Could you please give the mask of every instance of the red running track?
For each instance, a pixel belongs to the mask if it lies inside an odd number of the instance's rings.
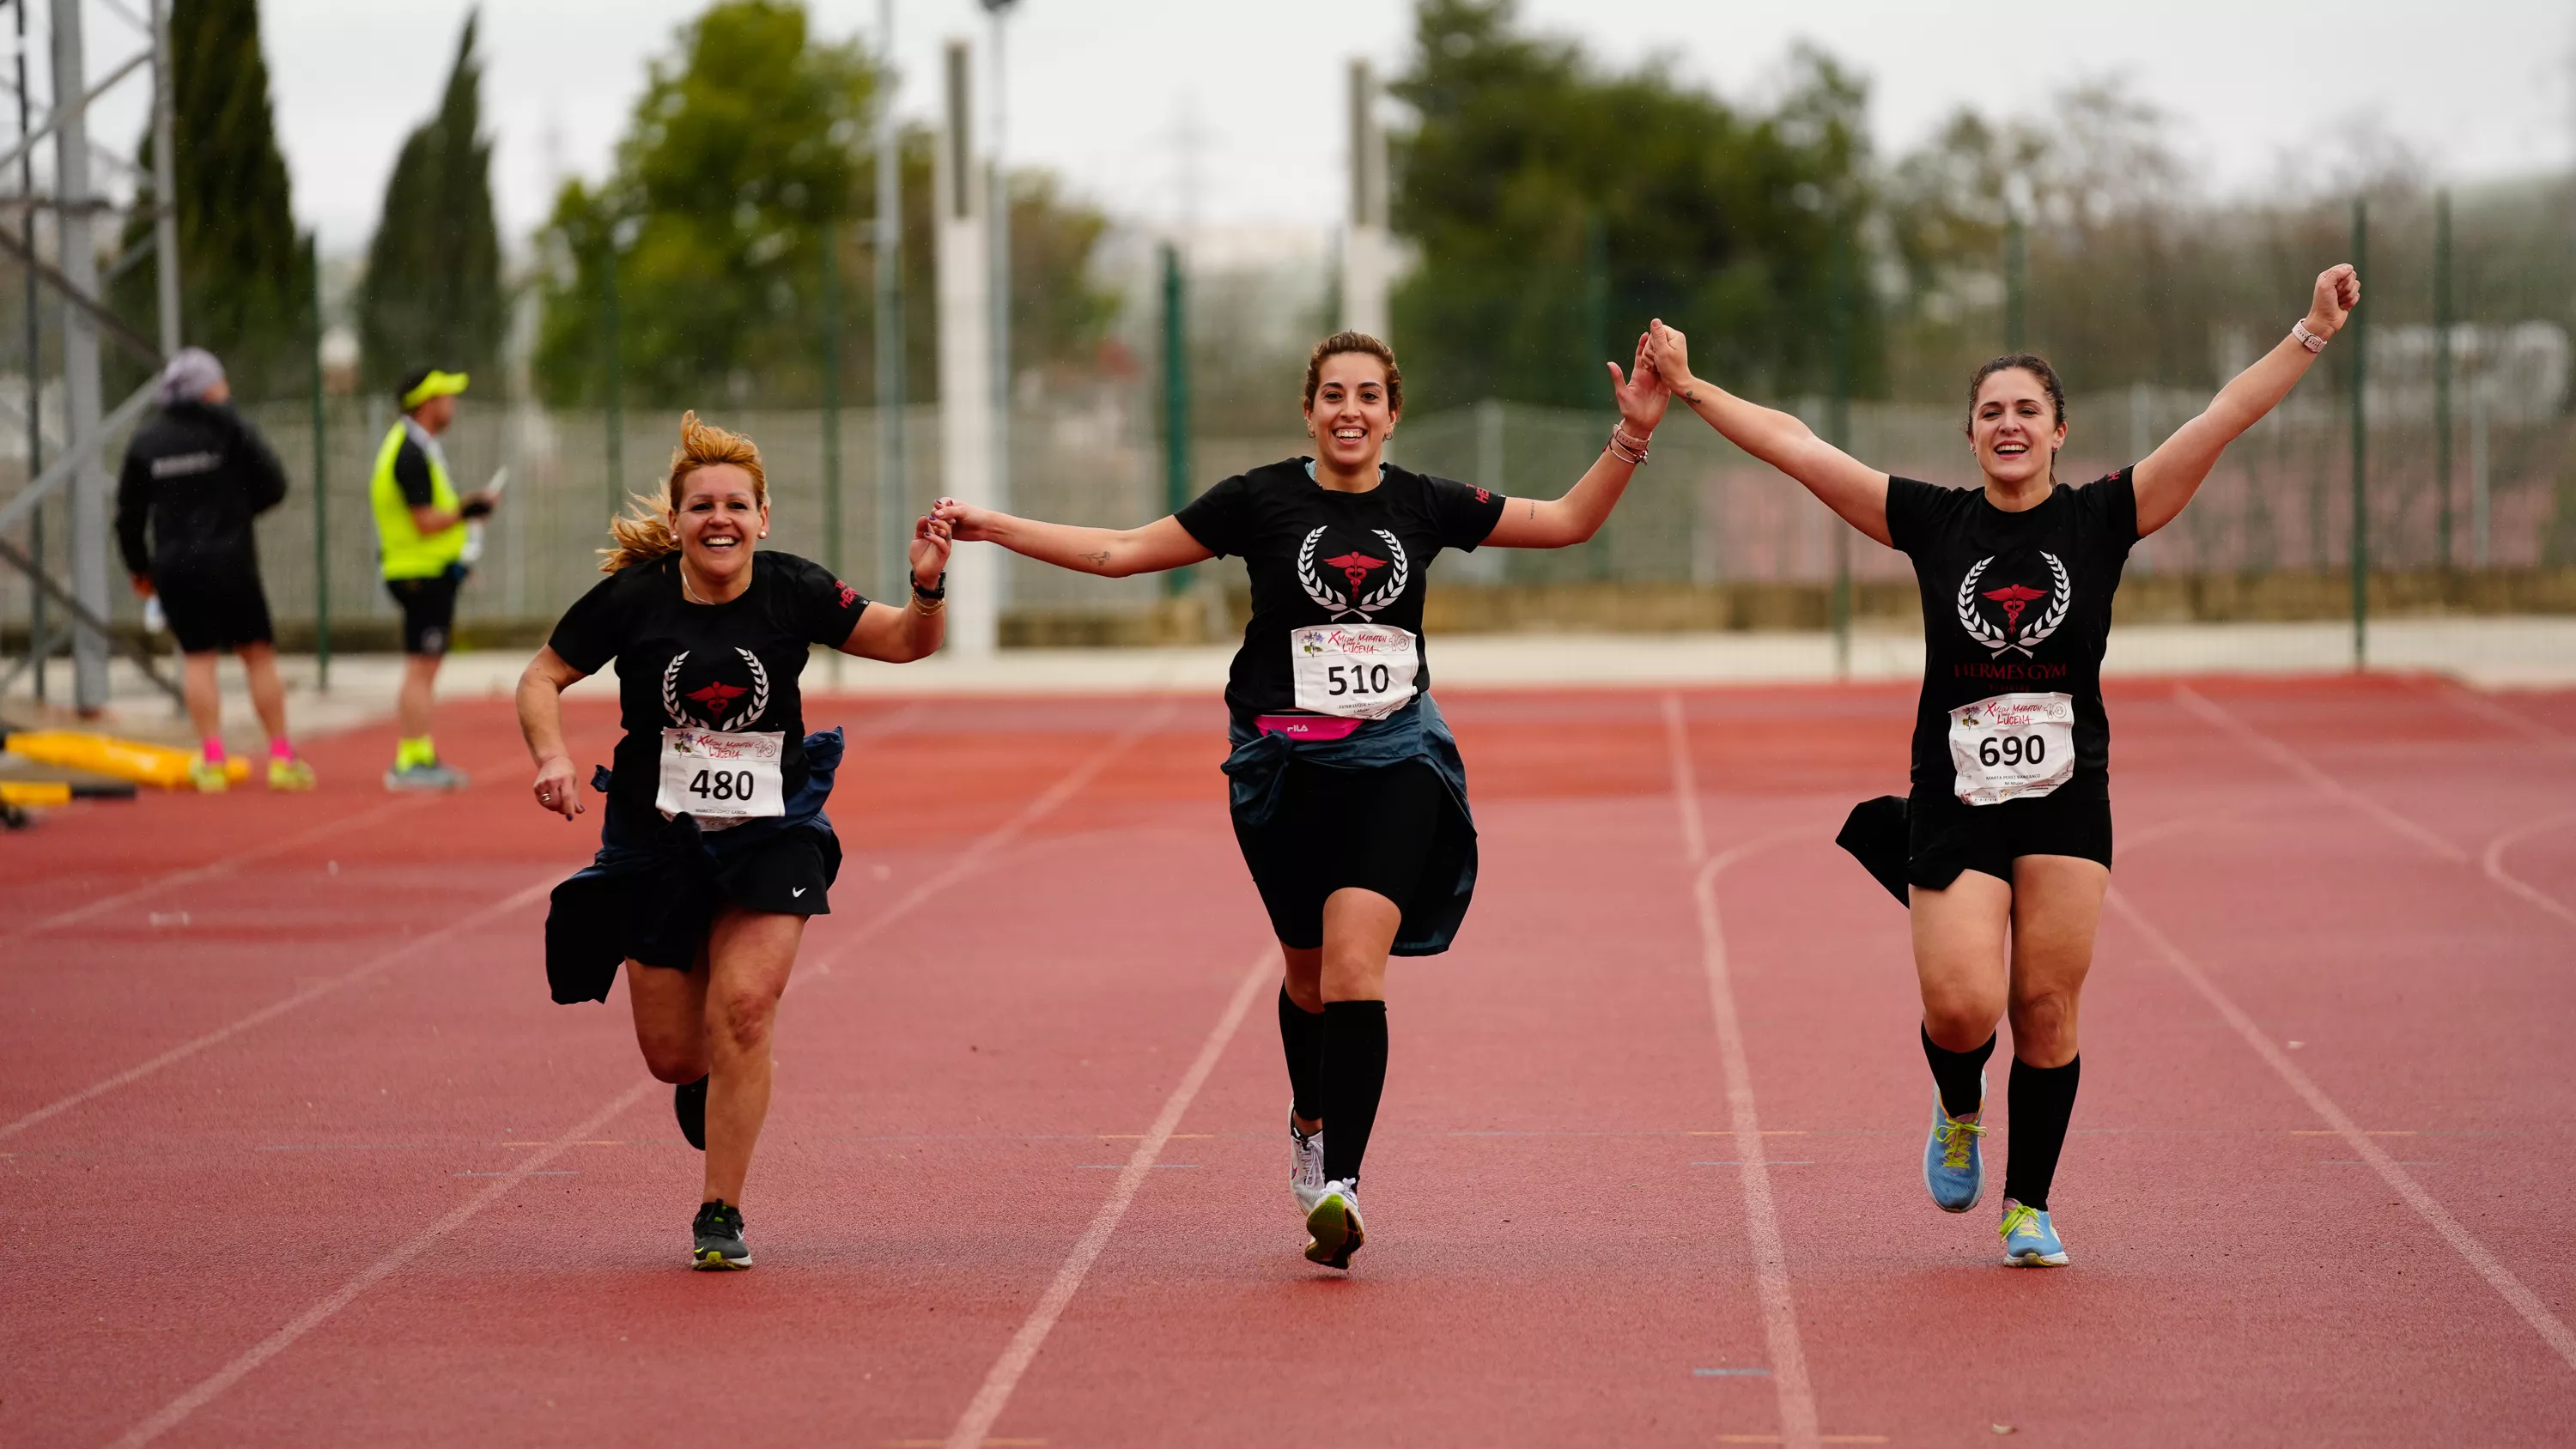
[[[592,836],[531,807],[504,709],[453,708],[440,734],[479,783],[452,799],[379,795],[383,730],[319,743],[322,792],[78,805],[0,843],[0,1165],[15,1264],[0,1295],[0,1439],[35,1445],[668,1442],[857,1445],[1991,1443],[2565,1443],[2575,1398],[2576,695],[2477,696],[2433,680],[2129,682],[2114,692],[2121,859],[2088,1001],[2086,1088],[2055,1197],[2073,1268],[2002,1269],[1989,1211],[1947,1218],[1924,1201],[1917,1163],[1926,1102],[1902,912],[1828,841],[1851,800],[1897,787],[1911,700],[1900,688],[1454,697],[1486,844],[1481,898],[1457,950],[1394,971],[1394,1071],[1368,1178],[1372,1242],[1348,1278],[1305,1265],[1285,1170],[1268,941],[1222,814],[1214,701],[818,702],[857,742],[834,804],[849,860],[783,1012],[778,1095],[747,1207],[760,1268],[708,1276],[682,1269],[698,1167],[637,1060],[624,1009],[549,1005],[538,951],[543,888],[585,858]],[[604,754],[612,722],[597,705],[572,711],[584,758]]]

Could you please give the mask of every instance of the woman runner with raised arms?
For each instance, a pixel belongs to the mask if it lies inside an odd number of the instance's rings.
[[[1309,1260],[1343,1269],[1366,1237],[1355,1193],[1386,1075],[1386,960],[1445,952],[1469,907],[1477,853],[1460,755],[1436,703],[1420,633],[1430,565],[1442,549],[1566,547],[1590,539],[1618,502],[1668,401],[1640,339],[1633,376],[1608,363],[1621,418],[1602,454],[1559,500],[1508,499],[1381,461],[1402,409],[1402,380],[1393,352],[1375,337],[1343,331],[1314,348],[1304,378],[1304,417],[1316,451],[1225,479],[1176,514],[1127,531],[1036,522],[943,499],[933,514],[961,541],[986,541],[1054,565],[1113,578],[1175,568],[1230,554],[1247,561],[1253,613],[1230,670],[1230,807],[1238,840],[1286,958],[1278,1015],[1291,1085],[1292,1186],[1307,1225]]]
[[[593,777],[608,798],[595,863],[556,888],[547,927],[547,969],[556,1002],[604,1001],[622,962],[642,1053],[653,1076],[671,1084],[683,1134],[705,1153],[702,1200],[693,1227],[693,1263],[702,1270],[751,1267],[741,1208],[743,1186],[771,1094],[771,1034],[807,917],[824,913],[842,853],[824,807],[843,748],[839,729],[805,735],[798,681],[813,644],[892,663],[921,659],[942,643],[947,528],[923,518],[909,546],[913,596],[902,609],[865,600],[821,566],[791,554],[754,549],[770,528],[764,472],[754,443],[686,414],[661,499],[638,497],[638,510],[614,520],[601,581],[567,611],[518,684],[518,713],[536,767],[534,802],[569,819],[584,811],[561,725],[561,690],[616,660],[623,731],[612,768]]]
[[[1855,529],[1910,556],[1919,581],[1927,646],[1906,801],[1869,802],[1855,811],[1841,841],[1912,909],[1912,938],[1923,1007],[1922,1044],[1937,1086],[1923,1175],[1937,1207],[1966,1213],[1982,1198],[1984,1075],[1998,1020],[2008,1015],[2016,1037],[2007,1097],[2013,1135],[2000,1228],[2007,1264],[2056,1267],[2069,1259],[2049,1215],[2049,1189],[2071,1115],[2079,1073],[2078,1006],[2112,866],[2107,720],[2099,684],[2114,596],[2129,549],[2179,515],[2229,444],[2281,403],[2360,299],[2355,270],[2339,265],[2317,277],[2308,313],[2276,348],[2228,383],[2205,410],[2135,465],[2077,488],[2057,483],[2052,464],[2067,435],[2063,387],[2047,362],[2033,355],[2000,356],[1975,371],[1966,434],[1985,481],[1979,490],[1948,489],[1875,471],[1819,439],[1796,417],[1747,403],[1690,374],[1685,335],[1656,322],[1650,331],[1653,361],[1674,393],[1733,443],[1800,482]]]

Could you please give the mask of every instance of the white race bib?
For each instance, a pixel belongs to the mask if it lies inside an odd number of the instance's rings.
[[[2075,765],[2073,700],[2065,693],[2015,693],[1991,697],[1950,711],[1949,743],[1956,773],[1956,797],[1970,805],[1989,805],[2017,798],[2046,796],[2071,778]]]
[[[666,817],[686,813],[696,818],[704,829],[723,829],[751,818],[783,816],[783,732],[729,732],[691,728],[663,729],[656,808]]]
[[[1365,623],[1304,626],[1290,632],[1296,708],[1344,718],[1378,719],[1397,711],[1414,697],[1419,654],[1415,635],[1398,627]]]

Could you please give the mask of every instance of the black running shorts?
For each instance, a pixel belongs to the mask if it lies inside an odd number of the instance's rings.
[[[156,572],[153,583],[172,634],[183,653],[198,654],[273,643],[272,621],[261,583],[256,571],[230,569]]]
[[[1281,790],[1278,811],[1268,826],[1256,833],[1237,828],[1238,839],[1279,941],[1292,949],[1314,949],[1323,945],[1323,903],[1336,890],[1352,887],[1369,890],[1401,905],[1414,901],[1449,802],[1446,787],[1430,765],[1418,760],[1380,769],[1340,769],[1291,760]]]
[[[649,873],[636,876],[628,899],[624,954],[639,963],[682,970],[692,969],[718,911],[729,905],[749,911],[806,916],[829,914],[828,890],[838,874],[838,841],[817,831],[790,828],[773,839],[732,855],[711,877]]]
[[[403,649],[407,655],[442,656],[449,647],[458,592],[466,574],[461,566],[452,566],[446,573],[428,578],[388,579],[385,585],[403,613]]]
[[[1948,795],[1911,797],[1907,813],[1907,879],[1910,884],[1930,889],[1946,889],[1963,870],[1972,870],[2011,882],[2014,861],[2022,855],[2061,855],[2093,860],[2109,868],[2113,859],[2113,821],[2107,798],[2083,798],[2064,788],[2044,797],[2009,800],[1995,805],[1969,806]]]

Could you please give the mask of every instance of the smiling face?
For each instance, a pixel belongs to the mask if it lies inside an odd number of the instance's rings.
[[[1993,373],[1980,385],[1972,409],[1969,428],[1973,449],[1982,470],[1991,481],[2009,486],[2050,478],[2055,453],[2065,440],[2066,429],[2041,378],[2024,367],[2006,367]]]
[[[1318,459],[1342,473],[1358,472],[1374,463],[1399,414],[1390,407],[1385,364],[1367,353],[1344,352],[1323,359],[1314,396],[1305,411],[1314,433]]]
[[[686,561],[702,578],[721,583],[749,566],[756,539],[766,534],[769,513],[749,471],[731,464],[710,464],[693,470],[677,483],[673,523]]]

